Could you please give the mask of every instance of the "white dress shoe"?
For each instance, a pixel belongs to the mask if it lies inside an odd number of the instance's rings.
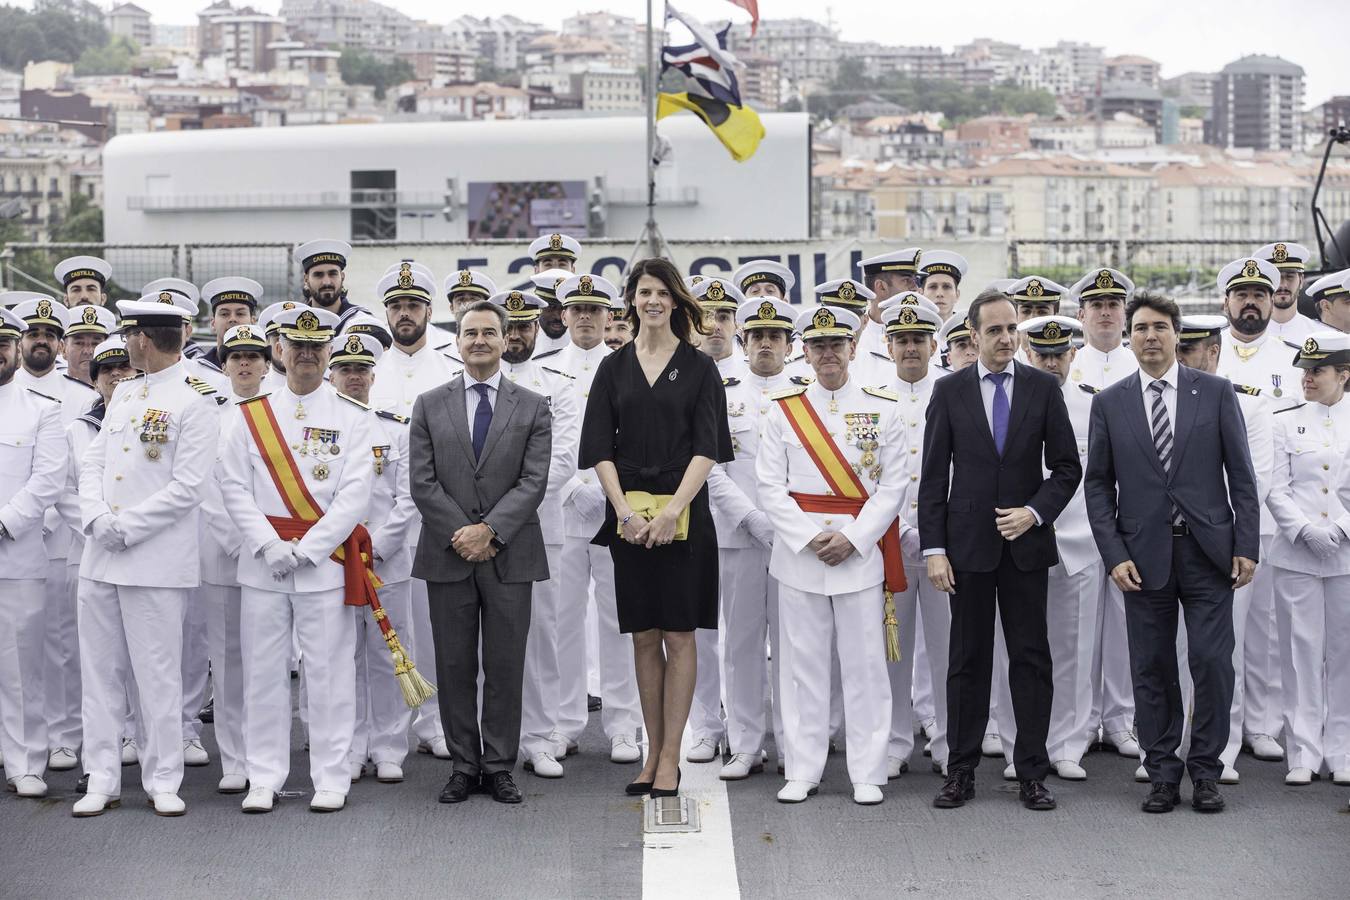
[[[896,779],[900,777],[908,771],[908,762],[898,757],[887,756],[887,781]]]
[[[377,781],[381,783],[401,783],[404,779],[404,773],[401,766],[392,762],[378,762],[375,767]]]
[[[818,791],[818,784],[804,781],[788,781],[776,796],[779,803],[802,803],[810,796],[815,795]]]
[[[987,757],[995,757],[1003,755],[1003,747],[1001,738],[998,734],[986,733],[981,742],[981,755]]]
[[[89,792],[76,802],[72,809],[72,816],[77,817],[92,817],[100,815],[106,811],[120,806],[120,796]]]
[[[1128,758],[1139,758],[1140,750],[1138,742],[1130,732],[1118,732],[1107,735],[1107,742],[1111,744],[1119,755]]]
[[[732,755],[730,759],[722,768],[719,773],[719,779],[725,781],[737,781],[747,779],[750,775],[764,772],[764,756],[760,753],[738,753]]]
[[[1253,754],[1258,760],[1269,761],[1279,761],[1284,759],[1284,750],[1270,735],[1256,734],[1249,737],[1249,743]]]
[[[270,813],[273,809],[276,798],[275,793],[268,788],[251,788],[240,806],[244,813],[255,814]]]
[[[200,767],[209,765],[210,761],[209,755],[199,740],[184,741],[183,747],[184,765],[191,767]]]
[[[565,737],[556,732],[551,732],[547,739],[551,747],[551,752],[554,758],[558,760],[565,758],[568,754],[568,742]]]
[[[128,766],[137,765],[139,762],[138,746],[135,740],[130,738],[124,738],[122,742],[121,757],[121,762],[123,766]]]
[[[48,768],[55,771],[65,771],[73,769],[78,763],[78,756],[72,748],[60,747],[53,750],[49,753]]]
[[[1311,784],[1315,774],[1308,768],[1298,767],[1290,770],[1285,777],[1284,781],[1286,785],[1295,786],[1303,786]]]
[[[1240,783],[1240,776],[1236,769],[1228,765],[1224,765],[1220,776],[1218,780],[1220,784],[1231,785],[1236,785]]]
[[[185,814],[185,803],[175,793],[165,792],[156,794],[151,797],[147,798],[147,803],[153,807],[156,815],[163,817],[178,817]]]
[[[1005,781],[1018,781],[1015,765],[1016,764],[1008,763],[1005,768],[1002,776]]]
[[[40,776],[29,774],[14,779],[9,782],[10,789],[14,791],[19,797],[28,798],[40,798],[46,796],[48,789],[46,783]]]
[[[359,762],[349,762],[350,774],[350,780],[353,784],[359,782],[365,773],[364,764]]]
[[[1136,783],[1149,783],[1150,781],[1146,768],[1142,764],[1135,770],[1134,779]]]
[[[345,805],[346,795],[333,791],[316,791],[310,803],[310,810],[314,812],[326,813],[342,810]]]
[[[701,738],[692,744],[686,754],[686,761],[693,763],[707,763],[712,762],[719,757],[719,743],[709,738]]]
[[[523,768],[539,777],[556,779],[564,777],[564,769],[552,753],[545,751],[540,751],[535,753],[523,763]]]
[[[435,758],[447,760],[451,758],[447,743],[443,736],[439,736],[430,741],[419,742],[417,749],[418,753],[433,755]]]
[[[1071,781],[1083,781],[1087,779],[1087,774],[1084,768],[1079,764],[1075,762],[1067,760],[1063,760],[1052,763],[1055,772],[1058,777],[1064,780]]]
[[[1346,785],[1350,785],[1350,770],[1339,770],[1332,773],[1332,780],[1334,784],[1343,786]]]
[[[248,787],[248,781],[246,775],[230,774],[222,776],[218,783],[217,792],[223,794],[233,794],[242,793],[246,791]]]
[[[853,783],[853,800],[856,805],[878,805],[884,800],[883,794],[879,786],[870,784]]]
[[[610,761],[616,763],[631,763],[641,761],[641,752],[636,743],[634,736],[626,734],[620,734],[611,738],[611,746]]]

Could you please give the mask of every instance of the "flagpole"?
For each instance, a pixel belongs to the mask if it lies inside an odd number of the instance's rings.
[[[649,256],[657,257],[659,249],[655,216],[656,180],[654,156],[656,143],[656,123],[655,112],[658,75],[653,65],[654,44],[652,7],[657,0],[646,0],[647,15],[646,30],[646,64],[647,80],[645,101],[647,122],[646,145],[647,209],[647,219],[644,230],[647,241]]]

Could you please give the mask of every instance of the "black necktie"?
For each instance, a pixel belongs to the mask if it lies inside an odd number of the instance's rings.
[[[479,400],[475,412],[472,431],[472,445],[476,461],[480,458],[491,423],[493,412],[489,396],[489,385],[485,383],[477,383],[471,386],[479,395]]]

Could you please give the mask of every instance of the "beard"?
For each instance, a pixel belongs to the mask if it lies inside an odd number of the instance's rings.
[[[526,361],[532,356],[535,348],[536,341],[532,339],[524,342],[521,350],[511,350],[509,344],[502,354],[502,359],[511,364],[518,364]]]
[[[411,333],[401,333],[400,326],[396,325],[393,330],[393,339],[400,347],[408,347],[414,345],[424,337],[427,331],[427,323],[423,323],[419,325],[415,324]]]
[[[38,372],[45,372],[53,366],[55,361],[55,352],[45,345],[35,345],[22,350],[23,363],[29,368]]]
[[[11,381],[17,370],[19,365],[18,355],[16,354],[6,362],[0,362],[0,385],[8,384]]]
[[[1297,298],[1293,293],[1285,294],[1277,292],[1273,296],[1273,307],[1283,310],[1294,306],[1297,302]]]
[[[1231,328],[1242,334],[1251,336],[1259,335],[1265,331],[1268,325],[1269,317],[1259,315],[1259,310],[1257,318],[1249,318],[1242,314],[1251,307],[1244,307],[1237,317],[1231,319]]]
[[[565,334],[567,329],[565,324],[560,317],[556,318],[540,318],[540,327],[547,336],[552,339],[556,339]]]
[[[323,288],[316,292],[306,287],[303,292],[305,297],[312,305],[316,303],[321,307],[325,309],[339,304],[345,295],[345,291],[337,288]]]

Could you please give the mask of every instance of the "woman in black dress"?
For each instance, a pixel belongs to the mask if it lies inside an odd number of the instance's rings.
[[[701,312],[672,263],[655,257],[635,264],[624,290],[634,340],[601,361],[589,396],[580,443],[579,466],[594,467],[609,500],[606,521],[592,543],[610,547],[615,571],[615,587],[620,631],[633,634],[635,667],[649,752],[641,774],[627,792],[671,797],[678,792],[680,744],[691,705],[696,676],[695,628],[718,628],[718,548],[705,482],[712,465],[733,459],[722,380],[712,359],[695,348],[690,338],[708,332]],[[672,496],[666,508],[649,520],[633,511],[624,494],[630,490]],[[688,508],[688,539],[675,540],[679,513]]]

